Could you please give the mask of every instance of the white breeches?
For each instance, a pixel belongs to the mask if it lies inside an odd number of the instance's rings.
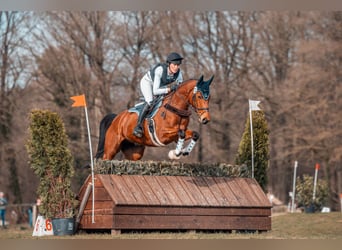
[[[152,102],[153,98],[153,94],[152,90],[153,86],[153,82],[152,82],[145,78],[148,78],[144,76],[141,80],[140,83],[140,85],[141,91],[143,95],[146,102],[150,104]]]

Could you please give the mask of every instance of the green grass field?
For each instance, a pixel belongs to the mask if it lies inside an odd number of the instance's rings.
[[[28,227],[28,225],[14,225],[10,226],[6,229],[0,229],[0,239],[342,239],[342,213],[338,212],[331,213],[313,213],[315,214],[298,213],[290,214],[292,213],[275,214],[272,218],[272,230],[268,232],[258,233],[244,233],[232,231],[232,233],[212,232],[200,232],[166,233],[162,232],[142,233],[135,232],[129,233],[125,233],[118,235],[112,235],[108,233],[91,233],[79,232],[71,236],[55,236],[33,237],[32,234],[33,228]]]

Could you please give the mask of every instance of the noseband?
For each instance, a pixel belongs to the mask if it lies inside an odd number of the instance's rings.
[[[209,107],[203,108],[199,108],[197,105],[197,99],[196,95],[197,91],[197,87],[195,87],[193,92],[192,99],[193,105],[192,105],[196,112],[198,113],[198,111],[208,111],[209,113]],[[200,112],[201,114],[204,112]],[[207,97],[206,99],[208,99]]]
[[[192,100],[192,104],[188,101],[186,102],[190,105],[188,106],[192,106],[196,113],[200,114],[200,115],[207,111],[209,112],[209,107],[203,108],[199,108],[197,104],[197,99],[196,94],[198,90],[197,91],[197,87],[196,86],[193,90]],[[180,116],[181,117],[188,117],[191,115],[191,111],[189,110],[182,110],[175,107],[169,103],[166,103],[164,106],[166,109]],[[210,97],[208,96],[206,99],[207,99]],[[173,95],[174,93],[170,94]]]

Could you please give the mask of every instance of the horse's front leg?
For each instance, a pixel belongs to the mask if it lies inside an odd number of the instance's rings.
[[[191,132],[191,140],[190,142],[184,150],[182,150],[182,154],[185,156],[189,155],[191,151],[192,151],[198,140],[200,136],[200,134],[198,132],[194,131],[188,131]]]
[[[194,131],[186,130],[188,131],[180,130],[178,134],[179,134],[179,137],[177,142],[176,149],[174,150],[169,151],[169,155],[168,155],[170,159],[179,159],[181,155],[182,155],[186,156],[190,154],[196,144],[196,143],[200,136],[198,132]],[[185,140],[191,139],[191,140],[189,144],[188,144],[186,148],[183,148]]]
[[[179,159],[182,153],[184,142],[186,138],[186,134],[184,130],[179,130],[178,135],[178,140],[176,145],[176,149],[174,150],[169,151],[169,155],[168,153],[169,158],[173,160],[178,159]]]

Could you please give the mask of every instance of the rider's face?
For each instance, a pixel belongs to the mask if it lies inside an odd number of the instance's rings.
[[[171,73],[174,74],[179,70],[180,65],[178,64],[170,63],[170,64],[169,68]]]

